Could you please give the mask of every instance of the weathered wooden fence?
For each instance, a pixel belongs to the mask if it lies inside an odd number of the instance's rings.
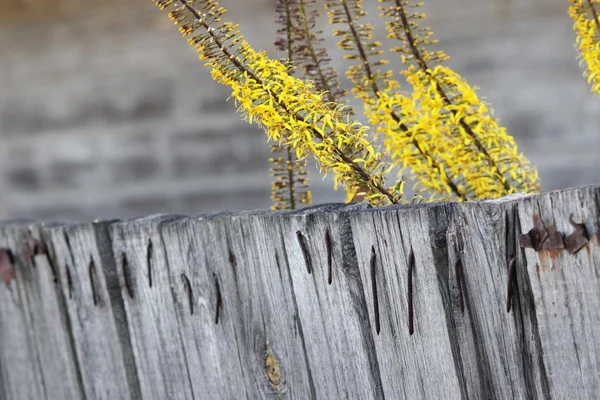
[[[197,217],[157,216],[129,221],[104,221],[86,224],[47,224],[8,222],[0,224],[0,345],[0,399],[226,399],[257,398],[518,399],[598,398],[600,391],[600,187],[585,187],[535,196],[512,196],[493,201],[423,205],[370,209],[360,205],[328,205],[291,213],[261,212],[219,214]]]

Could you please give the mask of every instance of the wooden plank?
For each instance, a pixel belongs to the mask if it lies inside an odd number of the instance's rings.
[[[385,398],[459,398],[461,394],[460,380],[455,365],[448,331],[449,327],[444,309],[444,300],[439,288],[437,267],[434,261],[428,207],[421,206],[410,208],[393,207],[350,213],[350,218],[360,273],[363,284],[365,299],[371,311],[369,315]],[[409,332],[409,306],[412,302],[414,335]],[[381,331],[376,333],[375,300],[378,306]],[[412,301],[409,301],[409,267],[412,263]],[[377,287],[377,298],[374,297],[373,287]],[[414,258],[411,263],[411,250]]]
[[[552,398],[595,398],[600,392],[600,333],[598,329],[600,318],[600,254],[598,228],[600,213],[600,192],[598,187],[585,187],[572,190],[553,192],[527,199],[518,203],[518,212],[521,233],[526,233],[534,226],[537,216],[542,220],[547,230],[560,232],[564,239],[575,230],[569,221],[571,214],[575,223],[585,222],[590,241],[585,247],[575,254],[570,254],[566,249],[544,249],[538,252],[531,248],[524,249],[523,256],[525,263],[518,265],[533,299],[532,316],[536,324],[543,355],[544,371],[547,377]]]
[[[234,272],[227,253],[223,253],[223,238],[216,235],[205,222],[196,218],[185,218],[163,224],[160,229],[161,236],[165,244],[169,278],[172,283],[176,320],[189,374],[193,398],[236,399],[247,398],[242,367],[236,340],[233,316],[242,309],[242,300],[237,297],[237,292],[231,289],[234,285]],[[219,313],[217,324],[217,309]],[[218,305],[219,295],[221,300]]]
[[[306,354],[316,398],[383,398],[383,393],[377,360],[375,356],[375,345],[368,316],[371,308],[365,302],[363,295],[364,290],[354,249],[352,233],[347,215],[348,211],[366,208],[362,206],[314,207],[305,211],[279,218],[278,223],[281,228],[299,319],[306,344]]]
[[[243,382],[248,398],[314,398],[314,385],[306,363],[305,348],[309,339],[305,338],[299,321],[284,249],[281,239],[282,233],[273,215],[265,213],[242,213],[203,219],[205,226],[204,247],[212,249],[208,254],[209,268],[213,270],[220,282],[223,307],[220,322],[229,319],[234,329],[237,350],[243,373]],[[223,265],[229,265],[231,269],[223,269]]]
[[[89,399],[140,398],[140,391],[131,349],[113,254],[108,235],[108,221],[89,224],[71,225],[42,228],[42,234],[51,240],[62,291],[65,299],[68,317],[77,355],[85,397]]]
[[[156,216],[111,225],[112,246],[115,256],[126,317],[142,398],[192,399],[191,378],[178,326],[174,296],[174,286],[180,282],[171,280],[164,244],[158,226],[174,217],[170,216]]]
[[[518,248],[518,239],[515,229],[515,204],[522,196],[512,196],[499,201],[473,202],[465,203],[453,223],[448,242],[453,267],[460,261],[460,282],[465,311],[454,312],[456,342],[458,347],[457,361],[464,374],[466,393],[473,398],[489,397],[496,398],[526,398],[532,396],[545,399],[547,392],[547,383],[542,375],[533,372],[540,364],[539,347],[528,340],[532,335],[534,327],[525,321],[521,305],[528,301],[526,294],[519,296],[516,289],[511,299],[511,313],[507,312],[509,267],[512,260],[518,265],[522,263]],[[456,268],[453,268],[453,283],[457,288],[458,282]]]
[[[29,296],[36,296],[35,272],[32,265],[22,262],[18,252],[22,244],[20,232],[27,230],[27,223],[3,223],[0,227],[0,247],[11,252],[14,271],[14,280],[8,284],[0,280],[0,398],[5,399],[25,400],[43,398],[45,397],[44,383],[39,358],[39,352],[53,351],[44,347],[36,348],[35,332],[31,318],[30,309],[32,305]]]

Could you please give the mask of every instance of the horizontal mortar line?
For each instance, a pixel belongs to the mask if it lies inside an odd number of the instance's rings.
[[[132,134],[137,134],[141,131],[148,131],[148,134],[168,135],[170,137],[178,137],[179,133],[184,134],[195,130],[199,132],[206,131],[224,131],[224,136],[234,137],[241,131],[251,132],[260,130],[258,128],[246,123],[235,114],[233,107],[231,113],[227,110],[215,116],[208,116],[184,118],[161,118],[142,120],[133,119],[126,122],[120,122],[113,124],[100,124],[96,123],[88,125],[84,124],[65,129],[54,129],[38,131],[15,131],[0,137],[0,142],[4,147],[11,144],[30,145],[34,136],[40,136],[35,138],[37,143],[52,142],[65,137],[81,139],[88,137],[92,140],[108,137],[122,137]],[[237,118],[236,123],[224,126],[223,121]],[[265,143],[267,142],[265,134]]]
[[[490,21],[482,20],[479,18],[491,17],[495,20],[502,17],[498,15],[503,13],[507,10],[506,14],[509,16],[511,21],[516,21],[521,20],[526,21],[530,21],[534,18],[539,19],[553,17],[557,19],[564,17],[565,10],[562,5],[554,4],[545,4],[544,1],[540,1],[536,4],[535,2],[523,7],[516,5],[501,6],[496,3],[491,3],[480,7],[470,11],[461,8],[459,12],[447,12],[442,14],[434,15],[431,11],[426,12],[428,25],[435,24],[438,31],[445,26],[455,26],[463,20],[470,20],[472,27],[474,22],[483,24]]]
[[[269,174],[263,169],[256,171],[242,174],[220,175],[199,180],[171,181],[152,182],[116,187],[109,187],[100,185],[98,190],[84,190],[80,189],[45,192],[40,196],[30,193],[3,193],[3,201],[6,206],[18,204],[21,209],[33,208],[42,205],[46,207],[69,204],[69,199],[74,199],[74,203],[80,201],[84,198],[86,208],[98,204],[108,203],[113,204],[121,201],[138,200],[145,197],[154,196],[158,193],[166,193],[168,198],[175,199],[189,195],[200,195],[231,194],[237,197],[243,197],[244,191],[252,191],[263,188],[267,195],[270,191],[270,180],[264,180]],[[331,188],[330,184],[317,179],[311,182],[311,188]]]

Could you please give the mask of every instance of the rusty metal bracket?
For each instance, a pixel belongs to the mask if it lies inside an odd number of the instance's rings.
[[[573,214],[570,214],[569,221],[574,228],[574,232],[569,235],[564,239],[565,247],[570,254],[575,254],[583,248],[589,241],[590,237],[587,229],[585,223],[576,223],[573,219]]]
[[[521,247],[532,248],[537,252],[538,252],[544,249],[561,249],[565,248],[564,240],[560,232],[552,231],[548,231],[545,226],[544,223],[538,215],[534,216],[535,223],[533,228],[528,233],[520,235],[520,241]]]

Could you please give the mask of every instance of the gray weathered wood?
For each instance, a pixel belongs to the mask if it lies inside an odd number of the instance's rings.
[[[372,329],[385,398],[435,398],[441,396],[440,387],[446,398],[459,398],[461,394],[458,372],[455,368],[443,297],[432,249],[433,240],[429,232],[438,230],[429,223],[448,224],[440,214],[440,222],[429,218],[429,207],[371,210],[360,213],[354,213],[350,216],[359,268],[363,282],[364,294],[369,310],[374,309],[372,270],[372,259],[374,254],[375,274],[381,329],[379,335]],[[408,267],[411,248],[414,253],[413,290],[414,334],[410,336],[408,324]],[[372,327],[375,326],[373,311],[370,315]],[[444,206],[439,206],[441,213]]]
[[[243,382],[243,372],[236,342],[234,327],[235,319],[229,316],[241,309],[241,303],[235,291],[230,290],[235,283],[232,267],[226,256],[221,253],[221,244],[205,223],[196,219],[182,219],[163,224],[161,230],[164,240],[168,245],[167,258],[169,270],[169,278],[173,286],[177,322],[182,345],[185,352],[186,367],[189,372],[191,388],[194,398],[248,398]],[[219,272],[220,290],[228,292],[227,299],[223,306],[227,310],[220,313],[220,322],[216,323],[217,290],[215,273]],[[214,265],[221,265],[220,269],[215,269]]]
[[[306,366],[305,343],[299,323],[284,249],[280,239],[282,234],[275,220],[267,215],[241,214],[222,217],[204,218],[203,225],[208,228],[203,236],[204,246],[212,250],[209,254],[210,268],[218,279],[221,289],[223,311],[220,316],[219,325],[230,318],[233,324],[236,351],[241,363],[243,378],[235,383],[238,387],[242,384],[248,398],[310,398],[314,390],[311,374]],[[214,297],[210,303],[216,304]],[[220,265],[227,265],[226,270]]]
[[[599,242],[600,238],[600,187],[585,187],[575,191],[552,192],[542,196],[529,198],[518,204],[518,215],[522,232],[530,229],[536,215],[542,218],[547,229],[570,235],[574,230],[568,219],[572,215],[575,223],[584,223],[592,240],[587,246],[574,255],[562,250],[551,250],[537,253],[531,249],[525,249],[519,266],[521,270],[520,278],[526,284],[535,305],[534,311],[530,317],[536,322],[536,333],[539,340],[550,392],[556,398],[596,398],[600,392],[600,252]]]
[[[127,329],[116,272],[115,262],[108,238],[108,221],[90,224],[43,227],[41,232],[51,241],[63,296],[66,304],[66,309],[78,362],[85,398],[92,399],[135,398],[139,397],[139,386],[131,352],[130,338]]]
[[[15,280],[0,284],[0,395],[3,399],[58,398],[230,399],[235,398],[378,398],[536,398],[540,399],[595,398],[600,390],[600,187],[585,187],[533,196],[516,195],[490,201],[418,205],[372,209],[363,205],[325,205],[294,212],[246,212],[187,217],[162,215],[129,221],[70,225],[0,223],[0,247],[14,253]],[[539,219],[549,231],[561,233],[540,249],[533,249],[521,235],[528,233]],[[583,222],[583,248],[572,255],[563,243],[578,227],[569,222],[570,215],[575,224]],[[25,246],[33,238],[39,242],[38,252],[29,260]]]
[[[175,283],[170,276],[165,247],[158,227],[170,217],[158,217],[114,224],[112,225],[113,250],[118,268],[118,273],[125,312],[142,398],[191,398],[191,379],[187,366],[178,326],[173,295]],[[125,275],[128,281],[125,285]]]
[[[8,284],[6,288],[0,289],[0,390],[1,398],[20,400],[27,400],[33,398],[43,398],[45,393],[38,351],[43,351],[47,354],[53,352],[52,348],[40,349],[35,348],[35,337],[39,332],[35,331],[31,319],[30,306],[32,306],[29,297],[34,296],[39,298],[39,292],[35,287],[38,280],[32,265],[28,265],[19,255],[17,250],[22,243],[23,231],[27,231],[26,224],[8,223],[0,226],[0,248],[10,249],[14,260],[15,280]],[[44,280],[42,284],[51,285],[51,281]],[[58,314],[52,318],[61,318]],[[35,305],[39,307],[39,303],[34,301]]]
[[[506,310],[509,265],[513,254],[517,254],[517,265],[521,262],[520,254],[517,250],[520,231],[514,225],[514,207],[516,198],[507,197],[501,201],[480,202],[463,206],[462,212],[454,214],[456,218],[448,242],[454,263],[460,258],[463,272],[462,286],[465,303],[464,312],[454,310],[455,331],[458,354],[457,360],[466,371],[464,383],[466,392],[476,398],[486,397],[511,399],[529,397],[548,398],[543,377],[538,372],[544,369],[532,369],[532,365],[540,368],[538,349],[534,346],[526,349],[527,341],[531,334],[524,324],[522,310],[518,303],[521,299],[520,292],[511,299],[512,310],[509,315]],[[457,284],[455,272],[452,283]]]
[[[379,368],[374,352],[375,346],[368,319],[369,312],[363,297],[363,287],[353,246],[351,226],[346,212],[329,207],[318,207],[289,217],[280,217],[277,221],[283,235],[285,251],[297,306],[299,321],[306,344],[307,363],[314,387],[314,395],[318,398],[359,398],[380,397],[382,392]],[[329,260],[331,256],[331,284],[329,284]],[[304,251],[300,241],[305,243]],[[304,255],[308,251],[308,260]]]

